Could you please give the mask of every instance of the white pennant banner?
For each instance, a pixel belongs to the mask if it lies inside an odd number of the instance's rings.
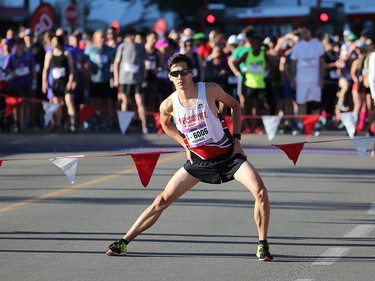
[[[355,133],[356,123],[356,116],[357,116],[355,112],[346,112],[340,114],[342,123],[343,123],[345,127],[350,138],[353,138]]]
[[[60,106],[59,104],[54,104],[46,102],[43,102],[43,108],[45,112],[44,117],[44,126],[47,126],[51,120],[52,117],[55,112],[57,111]]]
[[[360,157],[363,158],[365,155],[368,147],[370,143],[375,142],[375,138],[370,138],[366,139],[352,139],[351,141],[356,148],[358,152]]]
[[[125,134],[127,129],[131,122],[134,115],[134,112],[127,112],[117,111],[118,118],[120,127],[122,134]]]
[[[75,183],[75,178],[78,162],[78,158],[84,157],[84,155],[76,155],[78,156],[73,156],[61,157],[50,159],[51,162],[61,169],[62,169],[68,178],[71,184]]]
[[[266,116],[262,116],[262,118],[266,133],[269,141],[273,139],[274,138],[281,120],[281,117],[277,116],[272,116],[264,115]]]

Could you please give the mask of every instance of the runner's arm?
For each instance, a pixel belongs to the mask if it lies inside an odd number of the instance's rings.
[[[223,90],[220,86],[215,83],[208,83],[207,92],[207,97],[210,104],[211,111],[213,112],[213,105],[217,109],[215,101],[221,102],[232,109],[233,134],[240,134],[241,124],[241,113],[240,104],[230,95]],[[239,154],[246,156],[241,146],[239,138],[234,138],[234,144],[233,151],[232,155]]]
[[[52,54],[53,53],[50,52],[46,53],[44,63],[42,74],[42,90],[45,95],[48,91],[48,76],[50,65],[51,58]]]
[[[185,147],[185,144],[180,134],[175,126],[171,120],[172,119],[172,115],[173,109],[171,96],[170,96],[161,103],[160,108],[160,123],[165,133],[177,142],[182,146]]]

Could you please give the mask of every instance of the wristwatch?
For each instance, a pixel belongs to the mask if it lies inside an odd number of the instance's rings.
[[[235,139],[235,138],[239,140],[241,140],[241,134],[237,133],[238,134],[233,134],[233,139]]]

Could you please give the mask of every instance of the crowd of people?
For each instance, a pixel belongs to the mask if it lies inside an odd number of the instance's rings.
[[[146,134],[153,130],[155,125],[148,117],[148,113],[158,112],[161,101],[174,91],[173,85],[168,78],[167,61],[175,53],[187,54],[194,63],[194,82],[203,81],[214,82],[239,101],[244,119],[240,132],[247,133],[265,134],[260,116],[265,115],[284,116],[279,126],[279,133],[303,134],[303,123],[297,115],[320,114],[320,120],[315,126],[316,135],[322,129],[343,129],[340,119],[341,112],[352,112],[356,122],[356,132],[373,136],[375,132],[374,102],[375,98],[375,56],[373,39],[365,33],[357,35],[346,30],[341,37],[327,34],[314,38],[309,27],[302,27],[278,38],[256,33],[252,26],[247,26],[237,34],[226,34],[218,30],[212,30],[207,34],[187,28],[180,31],[171,29],[166,35],[152,31],[146,32],[129,29],[123,34],[118,33],[116,28],[110,27],[106,30],[97,30],[91,35],[77,30],[70,34],[62,28],[38,34],[27,28],[22,27],[17,32],[10,29],[1,37],[0,56],[1,76],[6,82],[0,90],[0,132],[26,132],[35,128],[43,128],[43,108],[40,100],[61,105],[47,128],[51,132],[74,132],[78,130],[113,131],[119,130],[116,110],[137,112],[134,123],[140,133]],[[9,116],[5,117],[5,95],[25,98]],[[81,126],[78,112],[84,106],[92,106],[97,112]],[[217,106],[223,115],[229,115],[231,110],[223,104]]]

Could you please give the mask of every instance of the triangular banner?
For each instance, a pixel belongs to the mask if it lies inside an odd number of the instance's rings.
[[[125,134],[131,122],[134,115],[134,112],[123,112],[118,110],[117,113],[120,127],[122,134]]]
[[[81,125],[94,114],[97,110],[96,108],[84,105],[80,108],[79,117],[79,121]]]
[[[160,153],[139,153],[135,154],[130,154],[137,169],[141,182],[144,187],[147,187],[152,175],[157,162],[160,155]]]
[[[351,141],[356,148],[358,152],[360,157],[363,158],[365,155],[368,147],[370,143],[375,142],[375,138],[369,138],[365,139],[352,139]]]
[[[279,125],[281,120],[281,117],[277,116],[270,116],[264,115],[266,116],[262,116],[262,118],[266,133],[269,141],[273,139],[275,136]]]
[[[78,161],[78,158],[75,158],[74,156],[70,156],[68,157],[61,157],[50,159],[50,161],[58,167],[62,169],[68,178],[71,184],[73,184],[75,182],[75,178]],[[84,155],[78,155],[80,156],[75,156],[81,158]]]
[[[6,96],[5,100],[6,104],[6,108],[4,116],[6,118],[12,113],[13,109],[15,109],[23,100],[23,98],[19,97]]]
[[[58,104],[54,104],[46,102],[43,101],[42,104],[43,104],[43,108],[45,112],[44,117],[44,126],[47,126],[51,120],[51,119],[53,115],[58,109],[61,106]]]
[[[289,144],[277,145],[273,144],[273,146],[275,146],[284,151],[288,157],[289,159],[293,161],[293,162],[295,166],[297,162],[301,151],[302,151],[303,147],[306,142],[300,142],[298,143]]]
[[[301,116],[304,125],[305,133],[305,134],[308,140],[310,138],[315,125],[319,119],[319,114],[315,114],[313,115],[307,115]]]
[[[160,122],[160,113],[155,113],[153,114],[155,123],[156,124],[157,132],[158,137],[161,137],[159,136],[163,133],[163,129]]]
[[[350,138],[353,138],[355,133],[356,125],[356,113],[354,112],[345,112],[340,114],[341,120],[345,127]]]

